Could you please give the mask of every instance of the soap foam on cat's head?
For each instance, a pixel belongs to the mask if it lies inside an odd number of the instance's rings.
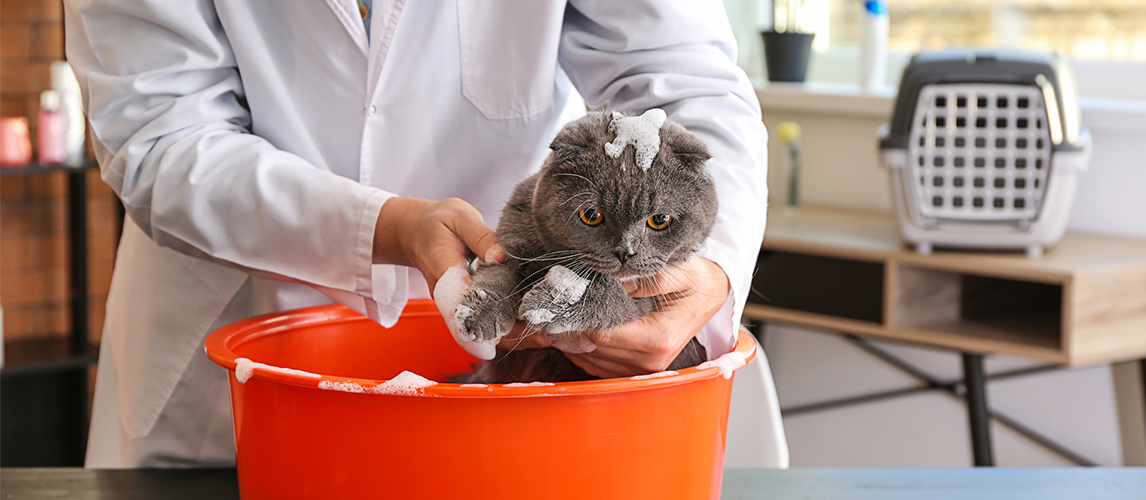
[[[628,145],[634,146],[636,164],[643,171],[647,171],[651,166],[660,146],[660,130],[667,118],[666,112],[658,108],[648,110],[640,116],[626,117],[618,112],[613,112],[608,131],[617,134],[613,141],[604,145],[606,155],[613,158],[619,158]]]

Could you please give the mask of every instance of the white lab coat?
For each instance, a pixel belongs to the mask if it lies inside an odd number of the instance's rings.
[[[713,355],[728,351],[745,300],[765,222],[766,135],[753,89],[735,62],[735,44],[720,1],[507,0],[375,1],[369,40],[354,1],[223,0],[133,1],[68,0],[66,10],[67,55],[79,78],[103,178],[124,201],[128,214],[108,302],[88,464],[101,467],[227,463],[233,461],[223,372],[202,357],[202,339],[215,327],[253,314],[339,301],[386,325],[393,324],[407,299],[428,296],[420,274],[404,267],[371,264],[373,230],[379,209],[391,195],[442,200],[455,195],[475,205],[492,227],[513,186],[539,167],[558,128],[590,107],[631,110],[660,107],[707,142],[721,206],[715,232],[701,255],[719,263],[731,280],[733,296],[700,336]]]

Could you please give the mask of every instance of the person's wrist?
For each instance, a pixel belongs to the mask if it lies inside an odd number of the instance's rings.
[[[426,200],[398,197],[388,198],[381,208],[376,221],[373,242],[372,260],[376,264],[391,264],[409,266],[414,264],[412,257],[413,252],[404,245],[410,240],[401,236],[409,232],[404,230],[404,226],[413,223],[419,204],[430,203]]]

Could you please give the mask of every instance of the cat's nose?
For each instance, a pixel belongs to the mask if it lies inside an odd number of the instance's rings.
[[[625,264],[628,259],[632,257],[637,253],[629,249],[619,249],[614,252],[618,259],[621,264]]]

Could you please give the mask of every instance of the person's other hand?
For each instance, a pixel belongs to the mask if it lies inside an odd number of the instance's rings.
[[[441,201],[394,197],[384,203],[379,213],[374,235],[373,262],[411,266],[420,270],[425,277],[432,297],[436,283],[449,268],[464,263],[471,254],[492,262],[504,262],[506,258],[505,250],[498,244],[496,234],[484,224],[483,216],[470,204],[460,199],[452,198]]]
[[[591,352],[580,354],[564,353],[567,358],[591,375],[606,378],[624,377],[662,371],[666,369],[695,335],[722,307],[730,291],[730,285],[726,274],[716,263],[703,258],[694,258],[679,266],[668,268],[653,277],[625,283],[626,289],[633,297],[661,296],[664,300],[660,310],[609,330],[581,332],[585,337],[598,347]],[[545,347],[550,345],[546,335],[530,335],[522,337],[523,328],[520,324],[499,342],[500,347],[514,349]]]

